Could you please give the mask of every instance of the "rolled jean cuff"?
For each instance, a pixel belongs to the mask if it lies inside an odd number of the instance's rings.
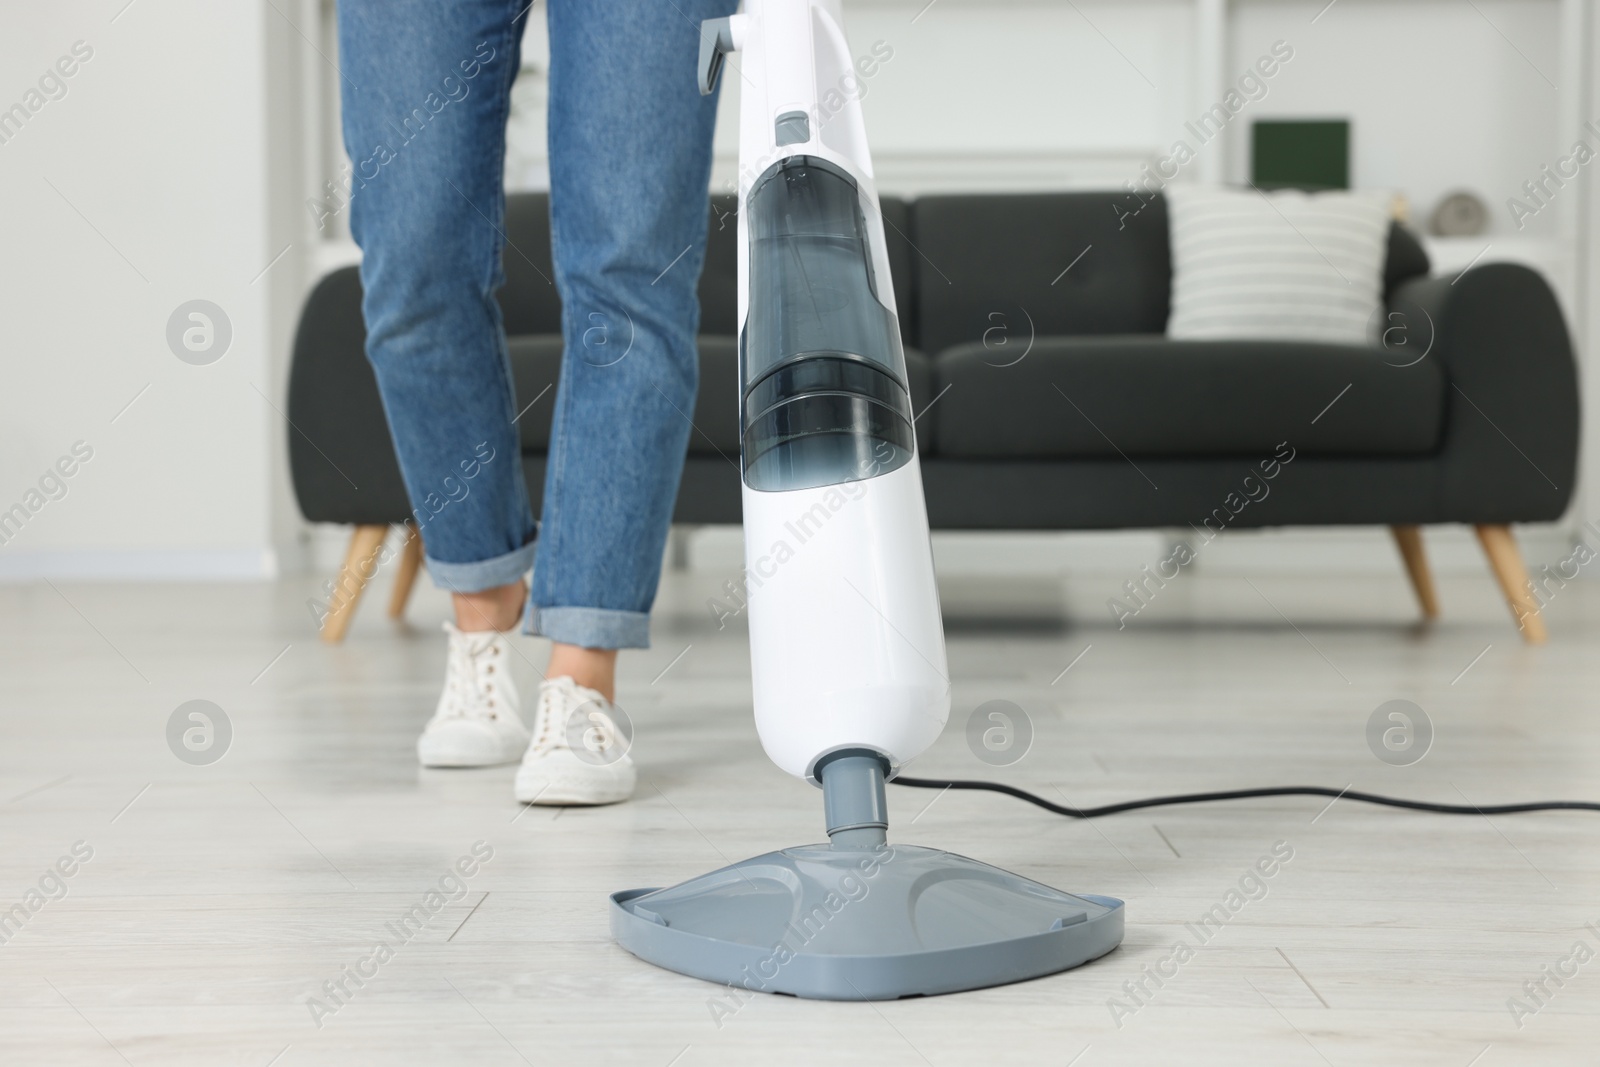
[[[426,559],[427,568],[436,585],[453,593],[474,593],[510,584],[518,580],[532,568],[537,543],[531,542],[511,552],[486,560],[462,563],[442,562],[430,557]]]
[[[584,607],[541,607],[530,602],[524,628],[525,634],[543,636],[560,643],[587,648],[610,649],[649,647],[649,613]]]

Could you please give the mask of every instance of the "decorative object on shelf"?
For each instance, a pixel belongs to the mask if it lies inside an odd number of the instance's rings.
[[[1438,202],[1429,221],[1430,232],[1437,236],[1454,237],[1476,236],[1486,231],[1488,220],[1488,209],[1483,200],[1474,193],[1462,189],[1448,194]]]
[[[1294,188],[1309,191],[1350,189],[1350,120],[1334,120],[1257,120],[1252,127],[1252,183],[1259,189]]]

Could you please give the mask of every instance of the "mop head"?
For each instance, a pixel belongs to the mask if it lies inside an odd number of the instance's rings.
[[[618,943],[643,960],[684,974],[749,990],[832,1000],[876,1000],[955,992],[1009,983],[1066,970],[1102,956],[1120,943],[1124,925],[1124,902],[1103,896],[1075,896],[975,860],[935,849],[900,844],[854,849],[819,843],[760,855],[668,888],[623,891],[611,895],[611,930]]]

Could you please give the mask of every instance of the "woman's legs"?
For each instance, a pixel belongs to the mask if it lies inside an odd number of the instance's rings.
[[[434,581],[454,594],[471,595],[520,584],[534,554],[534,523],[523,482],[505,337],[495,293],[502,281],[503,157],[510,91],[518,66],[526,0],[342,0],[338,6],[344,138],[352,163],[351,230],[361,249],[368,348]],[[485,630],[483,604],[457,607],[462,629]]]
[[[520,582],[468,594],[458,593],[453,595],[457,629],[465,632],[510,630],[523,614],[527,595],[527,586]],[[569,677],[578,685],[597,691],[609,701],[615,698],[616,649],[590,648],[554,642],[545,674],[546,678]]]
[[[530,745],[513,784],[518,800],[547,804],[617,802],[632,794],[637,776],[611,699],[617,648],[648,645],[648,621],[686,448],[697,389],[697,286],[707,230],[710,153],[716,99],[699,97],[695,76],[701,19],[731,14],[736,0],[551,0],[549,121],[553,253],[563,310],[564,358],[554,417],[539,543],[528,610],[528,629],[555,641]]]
[[[697,391],[697,280],[703,256],[715,98],[701,98],[694,83],[700,20],[730,13],[735,0],[556,0],[551,8],[550,131],[554,259],[562,301],[566,350],[556,409],[528,629],[578,650],[643,646]],[[368,345],[435,581],[462,597],[457,619],[464,630],[499,624],[533,555],[533,524],[520,477],[513,397],[499,307],[504,129],[527,5],[521,0],[342,0],[340,11],[345,141],[356,166],[351,229],[362,248]]]
[[[700,20],[731,14],[736,0],[552,0],[549,11],[551,49],[549,111],[553,253],[563,310],[565,354],[558,392],[529,612],[529,629],[564,645],[553,659],[609,680],[609,664],[582,652],[648,645],[648,622],[689,435],[697,388],[698,279],[704,252],[715,97],[700,97],[695,79]]]
[[[338,6],[344,139],[352,162],[351,230],[361,247],[367,344],[432,578],[455,596],[458,628],[451,628],[444,691],[417,744],[418,758],[426,766],[481,766],[518,760],[529,744],[509,666],[512,651],[502,630],[512,627],[534,551],[534,523],[524,486],[505,336],[495,293],[502,281],[503,159],[510,89],[518,71],[524,0],[342,0]]]
[[[513,628],[524,612],[527,590],[526,583],[519,581],[485,590],[469,593],[452,593],[456,627],[459,631],[472,632],[488,630],[507,631]]]
[[[704,250],[714,98],[700,98],[694,80],[701,19],[731,14],[735,0],[556,0],[549,16],[552,45],[550,115],[553,250],[564,310],[565,358],[556,404],[540,540],[526,627],[553,639],[550,677],[565,676],[610,698],[617,649],[648,644],[648,623],[697,389],[697,281]],[[468,639],[473,631],[504,629],[522,596],[521,577],[534,557],[533,524],[522,482],[512,389],[499,306],[505,120],[518,59],[525,0],[342,0],[339,8],[345,140],[355,167],[351,222],[363,259],[368,345],[434,580],[455,595],[458,626],[451,648],[473,663],[497,646]]]

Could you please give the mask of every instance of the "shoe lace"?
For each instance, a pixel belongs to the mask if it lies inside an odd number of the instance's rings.
[[[498,679],[500,644],[492,633],[482,636],[458,632],[453,634],[450,644],[446,686],[451,698],[446,702],[447,717],[466,717],[471,709],[485,709],[489,718],[499,719],[500,709]]]
[[[541,685],[532,745],[534,751],[543,754],[559,749],[570,749],[569,726],[572,715],[581,708],[589,708],[583,743],[592,750],[605,749],[615,742],[616,728],[607,710],[610,706],[603,698],[581,689],[569,678],[561,677],[548,680]]]

